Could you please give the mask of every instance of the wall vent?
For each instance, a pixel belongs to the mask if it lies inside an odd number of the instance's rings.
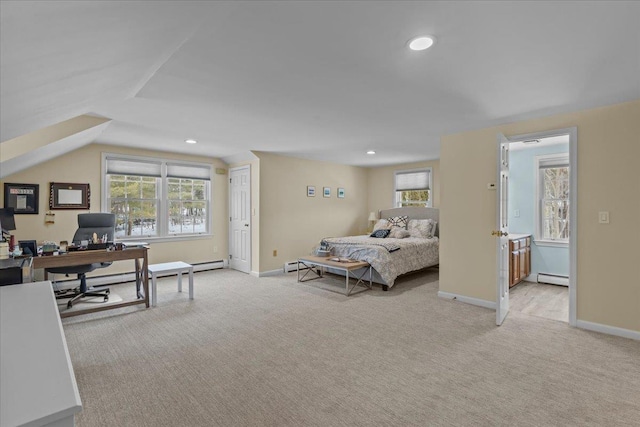
[[[555,275],[551,274],[543,273],[538,273],[537,278],[537,282],[540,283],[551,284],[565,286],[569,286],[569,280],[568,276]]]

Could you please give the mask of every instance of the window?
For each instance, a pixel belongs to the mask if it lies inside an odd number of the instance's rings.
[[[536,240],[551,243],[566,245],[569,240],[569,161],[567,153],[556,154],[536,157],[537,167],[537,193],[538,197],[537,204],[537,227]]]
[[[399,171],[395,172],[395,186],[394,207],[415,206],[419,206],[423,207],[432,206],[431,193],[431,168],[424,168],[426,169]]]
[[[178,162],[156,159],[108,154],[104,156],[104,175],[103,210],[116,214],[116,239],[156,238],[210,234],[210,205],[209,201],[211,172],[211,165],[186,162]]]

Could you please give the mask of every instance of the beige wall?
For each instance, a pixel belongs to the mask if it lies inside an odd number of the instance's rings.
[[[300,256],[310,254],[313,248],[323,237],[359,234],[365,232],[367,227],[367,170],[363,168],[282,156],[261,152],[254,152],[260,159],[260,184],[259,205],[260,209],[259,272],[281,269],[285,262],[296,260]],[[307,197],[307,185],[313,185],[316,189],[316,197]],[[331,198],[323,198],[322,189],[326,186],[331,188]],[[345,198],[337,199],[337,187],[345,188]],[[277,256],[273,256],[273,250],[277,250]]]
[[[640,100],[632,102],[568,114],[564,114],[443,137],[441,152],[441,221],[440,290],[491,301],[496,301],[496,260],[495,241],[490,234],[496,223],[496,192],[485,189],[487,183],[496,181],[496,133],[501,132],[508,136],[577,126],[578,169],[577,302],[577,319],[631,330],[640,331],[640,275],[637,265],[640,255],[640,229],[637,224],[640,217],[640,179],[636,168],[640,155]],[[598,211],[610,211],[610,224],[598,224]]]
[[[128,154],[212,163],[214,168],[226,168],[226,164],[218,159],[142,150],[120,147],[92,144],[10,176],[0,182],[39,184],[39,215],[16,215],[16,230],[14,234],[17,240],[49,240],[53,241],[70,240],[77,228],[77,214],[84,212],[77,210],[55,210],[55,224],[45,225],[44,220],[45,213],[48,209],[49,182],[89,183],[91,191],[91,212],[101,212],[101,156],[103,152]],[[203,262],[228,258],[228,228],[227,175],[214,175],[212,189],[213,237],[162,243],[151,243],[149,254],[149,263],[173,261],[178,259],[191,263]],[[101,270],[100,274],[109,274],[132,270],[132,266],[125,263],[117,263],[105,270]]]
[[[432,160],[430,161],[420,162],[373,168],[368,169],[369,174],[368,183],[368,212],[376,212],[382,209],[388,209],[393,207],[395,178],[393,174],[397,171],[423,168],[432,167],[432,180],[433,186],[431,194],[432,194],[433,207],[440,207],[440,164],[439,160]]]

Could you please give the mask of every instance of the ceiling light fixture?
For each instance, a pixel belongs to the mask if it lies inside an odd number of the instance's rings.
[[[185,142],[189,144],[196,144],[197,142],[196,140],[192,139],[186,139]]]
[[[431,36],[420,36],[412,39],[408,42],[408,47],[412,50],[416,51],[420,51],[425,50],[431,47],[435,42],[435,37]]]
[[[376,153],[376,152],[372,150],[370,150],[366,152],[366,154],[371,155],[377,154]]]
[[[537,139],[533,139],[531,140],[521,141],[525,144],[537,144],[541,141]]]

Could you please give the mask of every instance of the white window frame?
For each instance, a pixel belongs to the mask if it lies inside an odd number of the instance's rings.
[[[172,159],[143,156],[128,155],[115,153],[107,153],[103,152],[101,166],[102,183],[101,200],[101,211],[106,213],[110,212],[107,202],[108,198],[107,190],[109,186],[106,172],[107,164],[107,158],[116,159],[145,162],[161,162],[161,176],[158,183],[158,236],[131,236],[117,239],[123,241],[131,240],[138,241],[142,240],[152,242],[191,240],[205,238],[210,238],[213,234],[213,215],[212,211],[213,199],[213,167],[210,163],[205,163]],[[209,178],[206,190],[208,195],[207,202],[207,233],[199,233],[169,234],[168,184],[167,169],[167,163],[173,164],[190,165],[209,169]]]
[[[552,239],[544,239],[542,236],[542,200],[544,184],[544,175],[541,171],[541,166],[564,167],[570,167],[569,152],[535,156],[535,180],[536,184],[535,201],[535,231],[534,242],[539,246],[562,247],[568,247],[569,243],[569,239],[562,239],[558,240]],[[569,185],[570,191],[572,190],[570,181]],[[571,180],[571,171],[568,178]],[[570,209],[574,209],[574,206],[570,206]],[[571,214],[568,219],[571,221]]]
[[[397,196],[397,175],[409,173],[424,172],[428,173],[428,187],[429,197],[426,206],[431,208],[433,205],[433,171],[431,167],[420,168],[403,170],[398,170],[394,171],[393,193],[392,198],[392,205],[394,208],[399,207],[399,202]]]

